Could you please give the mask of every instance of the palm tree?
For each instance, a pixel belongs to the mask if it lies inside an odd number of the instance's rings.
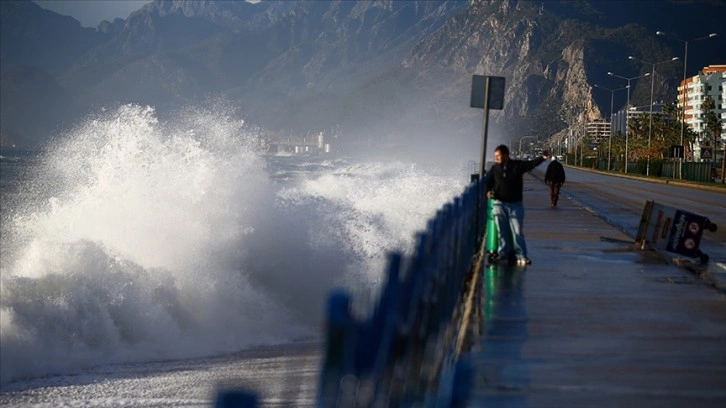
[[[720,121],[714,110],[715,108],[715,103],[712,97],[709,94],[704,100],[702,107],[702,112],[707,134],[711,136],[708,140],[708,145],[709,145],[715,148],[717,145],[716,139],[720,136],[721,126]]]
[[[713,155],[711,159],[713,164],[715,165],[717,152],[721,133],[721,125],[720,120],[715,111],[715,103],[712,97],[709,94],[704,100],[702,107],[702,112],[706,129],[707,136],[711,136],[708,140],[708,144],[713,148],[712,153]],[[723,169],[722,171],[722,183],[724,178]],[[724,164],[722,162],[722,169],[724,168]],[[715,174],[715,170],[713,167],[712,169]]]

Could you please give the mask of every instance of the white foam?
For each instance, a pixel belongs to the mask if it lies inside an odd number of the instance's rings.
[[[311,329],[294,323],[274,297],[250,285],[244,270],[240,269],[246,243],[254,233],[252,210],[265,206],[255,201],[267,184],[263,162],[252,147],[255,139],[240,122],[229,119],[222,114],[200,110],[177,118],[173,127],[159,123],[152,109],[130,105],[86,121],[44,157],[38,178],[36,200],[16,212],[12,225],[12,239],[3,240],[5,259],[2,265],[2,381],[18,377],[45,373],[94,362],[141,360],[152,358],[185,357],[237,350],[251,345],[280,342],[311,333]]]
[[[306,336],[319,336],[324,299],[333,286],[376,288],[382,278],[386,252],[396,248],[410,253],[414,236],[439,207],[464,189],[459,169],[439,173],[407,163],[354,163],[343,160],[301,161],[298,176],[289,179],[267,174],[265,159],[257,152],[257,136],[223,106],[188,108],[161,122],[152,108],[129,105],[87,119],[43,156],[34,182],[26,186],[33,198],[8,212],[13,218],[3,224],[2,259],[0,278],[0,382],[79,369],[95,364],[215,355],[259,345],[287,342]]]

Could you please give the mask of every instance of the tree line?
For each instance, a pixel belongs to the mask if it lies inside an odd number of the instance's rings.
[[[648,159],[663,160],[674,157],[672,147],[681,145],[681,133],[682,111],[675,103],[664,104],[661,112],[653,112],[651,125],[649,114],[634,115],[629,118],[628,125],[627,150],[628,162],[633,163]],[[702,147],[712,147],[713,156],[708,160],[715,161],[716,151],[723,148],[724,142],[721,138],[721,122],[715,110],[715,101],[711,96],[707,96],[702,103],[701,115],[705,128],[703,132],[698,133],[685,124],[683,128],[683,156],[685,161],[693,161],[696,142]],[[626,148],[626,137],[621,131],[613,133],[610,147],[606,138],[600,144],[594,143],[588,136],[581,139],[578,148],[582,158],[590,158],[590,164],[595,158],[602,159],[607,159],[608,147],[611,153],[611,161],[615,162],[617,167],[621,168],[625,160]],[[588,165],[582,160],[578,160],[578,164]],[[652,125],[649,137],[649,130]]]

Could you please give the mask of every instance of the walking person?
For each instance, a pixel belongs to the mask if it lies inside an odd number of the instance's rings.
[[[561,186],[564,184],[566,178],[563,165],[558,161],[556,156],[552,156],[552,160],[546,170],[544,178],[545,183],[548,184],[550,190],[551,206],[556,207],[557,205]]]
[[[494,152],[495,162],[486,176],[485,183],[487,197],[493,199],[492,212],[499,232],[498,243],[498,252],[492,260],[506,259],[513,264],[526,265],[531,264],[531,260],[527,257],[527,249],[523,231],[524,212],[523,199],[523,175],[533,169],[546,160],[548,152],[544,151],[542,157],[531,160],[518,160],[510,159],[508,146],[502,144],[496,147]]]

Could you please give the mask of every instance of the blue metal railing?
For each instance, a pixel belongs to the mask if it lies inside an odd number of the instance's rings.
[[[463,346],[462,333],[466,336],[464,305],[466,284],[474,285],[470,276],[480,273],[475,267],[486,217],[481,216],[484,201],[479,195],[480,180],[476,179],[465,190],[463,194],[444,206],[427,224],[427,230],[418,234],[415,254],[406,260],[400,252],[388,255],[387,279],[378,300],[367,317],[356,319],[351,312],[352,295],[344,291],[334,291],[329,297],[327,313],[327,341],[317,398],[320,407],[347,406],[463,406],[471,371],[466,361],[459,359]]]
[[[329,295],[326,312],[327,320],[326,345],[317,396],[317,407],[392,407],[431,406],[462,407],[466,405],[473,375],[471,366],[464,357],[473,330],[481,330],[478,309],[482,255],[481,249],[487,219],[485,215],[487,202],[480,193],[483,182],[474,174],[472,180],[463,193],[445,205],[428,221],[426,230],[418,234],[415,254],[405,258],[399,251],[389,254],[387,260],[386,282],[367,316],[356,318],[352,312],[353,299],[351,293],[336,289]],[[218,393],[216,407],[227,408],[233,406],[252,408],[256,406],[255,396],[240,390],[231,390]]]

